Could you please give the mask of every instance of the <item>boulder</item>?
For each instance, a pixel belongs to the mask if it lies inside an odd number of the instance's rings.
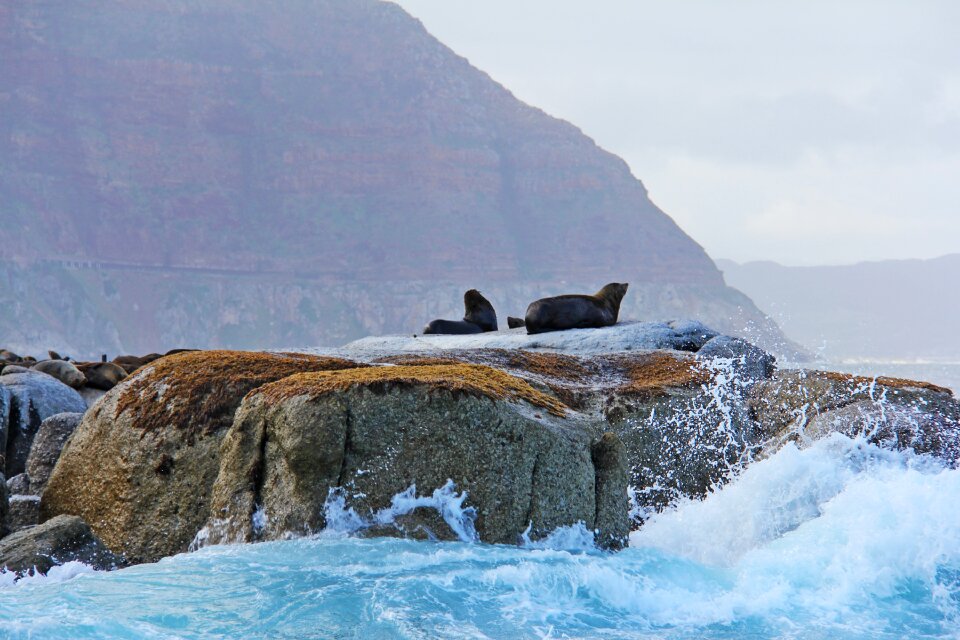
[[[695,352],[699,350],[710,340],[720,335],[718,332],[695,320],[676,320],[668,323],[668,325],[674,332],[673,344],[671,348],[682,351]]]
[[[85,375],[75,366],[71,362],[59,360],[47,360],[39,362],[31,367],[35,371],[42,372],[55,378],[74,389],[78,389],[84,386],[87,382]]]
[[[801,448],[831,433],[841,433],[851,437],[862,436],[872,442],[891,449],[912,449],[917,453],[934,455],[953,465],[960,461],[960,406],[950,390],[923,382],[885,377],[869,378],[831,372],[799,370],[780,372],[771,380],[754,390],[751,400],[751,409],[765,438],[762,455],[767,456],[775,452],[787,442],[796,442]]]
[[[33,442],[26,464],[30,493],[37,495],[42,495],[51,474],[59,458],[64,445],[79,424],[83,416],[83,413],[61,413],[48,418],[41,423]]]
[[[22,494],[11,494],[9,497],[9,506],[5,524],[7,532],[12,533],[37,525],[39,520],[40,497],[36,495]]]
[[[475,539],[495,543],[516,544],[525,531],[532,539],[579,521],[598,532],[598,541],[608,547],[624,545],[627,528],[625,459],[623,450],[612,433],[602,438],[598,428],[554,399],[507,373],[482,365],[442,364],[419,366],[394,366],[293,376],[264,387],[247,396],[224,443],[205,539],[210,542],[269,540],[317,532],[350,508],[354,524],[379,534],[425,535],[441,539]],[[331,498],[342,500],[331,516]]]
[[[30,479],[28,473],[22,473],[10,478],[6,482],[7,491],[12,495],[17,494],[30,494]]]
[[[9,477],[23,472],[34,436],[42,421],[53,415],[65,412],[82,412],[86,410],[86,404],[76,391],[58,380],[42,372],[31,371],[23,373],[7,374],[0,376],[0,385],[8,391],[10,396],[9,415],[5,453],[5,462],[4,475]]]
[[[72,561],[78,561],[100,570],[112,569],[122,565],[122,560],[115,555],[102,543],[81,518],[74,516],[61,515],[41,524],[14,533],[0,540],[0,569],[23,575],[30,573],[46,574],[52,567]]]
[[[2,473],[0,473],[0,539],[7,533],[6,522],[9,505],[9,491],[4,477]]]
[[[185,550],[208,516],[210,491],[219,470],[220,444],[244,395],[262,385],[296,373],[361,366],[338,358],[246,352],[211,351],[182,353],[152,362],[111,390],[85,416],[64,449],[42,496],[41,519],[63,514],[81,515],[106,544],[134,562],[152,561]]]
[[[756,381],[770,378],[776,370],[776,358],[770,354],[742,339],[728,336],[716,336],[707,341],[697,352],[697,357],[704,361],[729,360],[735,373],[742,383],[748,384]]]

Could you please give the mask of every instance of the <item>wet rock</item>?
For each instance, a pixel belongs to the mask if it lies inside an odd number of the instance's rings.
[[[776,358],[770,354],[742,339],[728,336],[716,336],[705,343],[697,352],[698,358],[705,360],[713,360],[718,359],[729,360],[736,374],[742,382],[747,383],[770,378],[776,370]]]
[[[50,417],[42,422],[35,437],[26,463],[30,492],[36,495],[42,495],[51,474],[60,456],[63,446],[79,424],[83,416],[83,413],[62,413]]]
[[[9,507],[6,520],[6,530],[11,533],[19,531],[38,524],[39,520],[40,497],[36,495],[22,494],[11,494],[9,497]]]
[[[668,325],[674,332],[673,344],[671,348],[682,351],[695,352],[699,350],[710,340],[720,335],[718,332],[695,320],[679,320],[669,322]]]
[[[43,519],[66,513],[81,515],[105,542],[133,562],[153,561],[185,550],[208,516],[210,491],[219,469],[220,444],[244,395],[261,385],[300,372],[359,366],[343,359],[247,352],[209,351],[180,353],[151,363],[110,391],[84,417],[63,450],[42,497],[41,514]]]
[[[870,378],[820,371],[784,371],[757,390],[751,400],[751,407],[767,438],[761,455],[771,455],[788,442],[794,442],[803,447],[832,433],[841,433],[850,437],[860,436],[883,447],[896,450],[911,449],[918,453],[934,455],[953,465],[960,461],[960,405],[949,390],[921,382],[886,377]]]
[[[122,560],[108,549],[80,517],[61,515],[39,525],[16,532],[0,540],[0,568],[19,574],[35,573],[46,574],[52,567],[72,561],[78,561],[100,570],[116,568],[122,564]]]
[[[82,412],[86,410],[86,404],[76,391],[58,380],[44,373],[29,371],[31,372],[0,375],[0,385],[8,391],[10,400],[5,455],[5,475],[9,477],[24,472],[27,457],[36,432],[43,420],[53,415],[65,412]]]
[[[403,494],[415,485],[417,494],[424,502],[466,491],[464,506],[476,509],[475,531],[481,541],[515,544],[527,528],[534,539],[561,526],[579,523],[600,530],[600,540],[611,545],[626,531],[626,509],[609,508],[619,500],[626,504],[625,476],[618,476],[618,449],[612,444],[596,449],[602,470],[600,483],[590,447],[600,434],[595,425],[568,411],[562,404],[519,379],[483,365],[440,365],[383,367],[343,372],[298,375],[264,387],[246,398],[224,445],[207,531],[211,542],[275,539],[318,531],[327,524],[325,507],[332,490],[341,492],[346,504],[370,525],[382,522],[383,515],[415,500],[414,494]],[[440,527],[435,508],[404,513],[399,523],[404,530],[449,540],[456,528],[448,517]],[[597,486],[605,491],[598,510]]]
[[[6,482],[6,486],[10,494],[30,494],[30,476],[26,473],[22,473],[8,479]]]

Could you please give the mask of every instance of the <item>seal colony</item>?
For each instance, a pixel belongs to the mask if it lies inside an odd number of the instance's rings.
[[[569,329],[598,328],[616,325],[620,306],[628,288],[628,283],[608,283],[594,295],[569,294],[539,299],[529,304],[524,319],[508,316],[507,321],[509,329],[526,327],[528,335]],[[438,334],[471,334],[497,330],[496,315],[492,305],[476,290],[472,289],[464,294],[465,316],[463,321],[433,320],[423,330],[423,335]]]

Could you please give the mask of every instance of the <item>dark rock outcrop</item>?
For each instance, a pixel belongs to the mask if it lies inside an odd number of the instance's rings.
[[[80,517],[63,515],[54,518],[42,524],[19,531],[0,540],[0,569],[23,575],[29,573],[46,574],[52,567],[72,561],[82,562],[94,568],[103,570],[116,568],[123,564],[122,560],[111,552],[98,538]]]
[[[736,375],[745,384],[769,378],[773,375],[776,368],[776,358],[770,354],[742,339],[728,336],[715,336],[704,343],[697,351],[698,358],[705,360],[723,359],[729,361]]]

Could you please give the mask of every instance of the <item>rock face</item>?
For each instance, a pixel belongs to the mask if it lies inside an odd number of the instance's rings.
[[[47,374],[35,372],[0,375],[0,388],[4,388],[9,397],[8,426],[4,430],[0,424],[0,432],[6,431],[5,462],[5,476],[10,477],[25,471],[27,458],[35,435],[43,420],[57,414],[67,412],[85,412],[86,404],[76,391]],[[0,413],[0,421],[4,417]]]
[[[80,517],[63,515],[52,519],[43,524],[19,531],[0,540],[0,568],[20,574],[35,573],[45,574],[54,566],[73,561],[79,561],[101,570],[111,569],[121,565],[122,561],[108,550]]]
[[[463,523],[449,522],[440,530],[435,525],[436,508],[405,514],[390,513],[395,497],[412,487],[425,495],[453,481],[457,490],[466,491],[477,518],[469,523],[480,541],[515,544],[526,530],[533,538],[581,521],[609,546],[623,546],[627,532],[625,458],[622,448],[606,441],[595,450],[590,445],[600,438],[595,426],[571,415],[562,404],[511,375],[480,365],[442,365],[382,367],[341,372],[297,375],[263,387],[246,399],[225,442],[220,473],[215,488],[208,538],[213,542],[262,540],[320,531],[326,524],[325,509],[331,490],[343,492],[348,506],[370,525],[385,524],[385,516],[405,515],[401,531],[416,534],[417,530],[442,539],[462,537]]]
[[[42,495],[51,474],[59,458],[64,445],[79,424],[83,416],[83,413],[62,413],[50,417],[43,421],[34,439],[26,464],[26,468],[29,479],[29,490],[31,494],[38,496]]]
[[[98,355],[100,350],[146,352],[174,342],[254,348],[296,344],[337,344],[375,333],[417,331],[430,318],[455,316],[463,290],[479,285],[498,309],[520,315],[532,299],[593,290],[614,278],[632,283],[620,317],[645,319],[697,314],[730,331],[752,322],[780,334],[744,295],[728,287],[705,252],[656,207],[622,160],[601,149],[575,127],[529,106],[437,41],[397,5],[376,0],[248,3],[224,0],[147,3],[53,1],[9,4],[0,15],[0,56],[5,62],[0,107],[0,279],[0,330],[12,347],[42,343],[81,355]]]
[[[783,371],[752,389],[750,400],[750,410],[757,424],[762,427],[765,441],[764,454],[771,454],[788,441],[803,446],[829,433],[838,432],[850,436],[865,436],[869,441],[894,449],[912,449],[918,453],[932,454],[952,464],[960,460],[960,405],[949,390],[927,383],[886,377],[870,378],[820,371]]]
[[[157,360],[109,392],[84,418],[61,455],[42,497],[42,520],[61,514],[81,515],[108,546],[135,562],[155,560],[184,550],[206,519],[210,491],[219,469],[220,440],[233,423],[233,415],[246,393],[264,384],[297,373],[359,366],[343,360],[310,356],[212,351],[184,353]]]

